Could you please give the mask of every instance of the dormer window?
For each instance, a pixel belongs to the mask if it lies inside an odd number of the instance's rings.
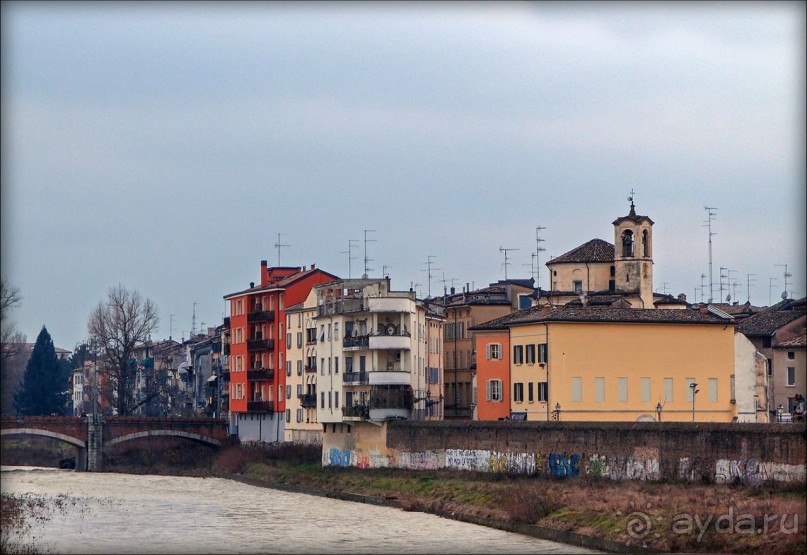
[[[632,257],[635,255],[633,253],[634,239],[632,231],[628,230],[625,230],[622,235],[623,257]]]

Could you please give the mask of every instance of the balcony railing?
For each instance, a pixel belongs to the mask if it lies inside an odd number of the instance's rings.
[[[250,312],[247,316],[247,322],[250,323],[263,322],[270,321],[274,320],[274,311],[255,310],[257,311]]]
[[[316,394],[301,394],[299,396],[301,407],[308,408],[316,408]]]
[[[247,401],[247,412],[273,412],[273,401]]]
[[[368,373],[366,372],[345,372],[343,375],[343,383],[347,385],[352,384],[365,384],[369,383]]]
[[[269,381],[274,379],[274,369],[259,368],[247,369],[247,381]]]
[[[247,347],[248,351],[257,351],[268,350],[270,351],[274,349],[274,341],[271,339],[252,339],[247,341]]]
[[[317,307],[318,312],[318,316],[347,313],[352,312],[359,312],[367,310],[366,302],[365,304],[362,299],[346,299],[330,303],[326,303]]]
[[[306,345],[313,345],[317,344],[316,328],[312,330],[308,329],[306,333]],[[313,333],[310,332],[313,331]]]
[[[345,337],[343,340],[343,348],[368,348],[369,344],[369,336],[365,335],[366,336],[359,336]]]
[[[398,387],[390,388],[373,388],[370,393],[370,407],[374,409],[407,409],[411,410],[413,406],[414,396],[411,387],[400,388]]]
[[[352,406],[346,406],[342,408],[343,418],[354,418],[369,419],[369,405],[363,405],[357,404]]]
[[[306,365],[304,368],[305,372],[310,373],[316,373],[317,371],[317,366],[315,365]]]

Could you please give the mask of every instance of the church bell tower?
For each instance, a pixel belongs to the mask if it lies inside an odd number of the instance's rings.
[[[652,227],[654,223],[649,217],[636,214],[633,198],[633,190],[628,198],[631,203],[629,215],[618,218],[613,222],[614,230],[614,279],[616,291],[633,294],[641,300],[633,303],[634,307],[647,308],[654,308],[653,301],[653,262]]]

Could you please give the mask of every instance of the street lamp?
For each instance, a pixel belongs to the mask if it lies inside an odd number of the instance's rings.
[[[559,421],[560,417],[561,407],[559,403],[556,403],[554,414],[554,419],[555,421]]]
[[[781,423],[782,421],[782,415],[784,411],[783,405],[779,404],[776,410],[777,416],[777,423]]]
[[[692,389],[692,421],[695,422],[695,401],[696,395],[699,391],[700,390],[696,389],[698,384],[696,382],[692,382],[689,387]]]
[[[662,406],[660,402],[656,405],[657,416],[658,414],[657,421],[660,422],[661,422],[661,420]]]

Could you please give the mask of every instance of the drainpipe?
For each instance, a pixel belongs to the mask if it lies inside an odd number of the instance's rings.
[[[545,326],[546,334],[546,367],[547,381],[546,404],[546,410],[547,416],[546,420],[550,422],[550,379],[549,346],[549,330],[548,325],[545,321],[543,324]]]

